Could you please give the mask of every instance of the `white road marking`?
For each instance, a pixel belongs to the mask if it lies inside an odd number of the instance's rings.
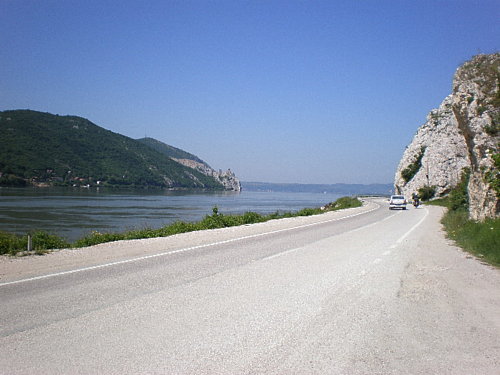
[[[269,260],[275,258],[280,257],[287,254],[294,252],[295,252],[301,249],[302,248],[293,248],[295,249],[291,249],[266,257],[265,257],[260,260]]]
[[[429,213],[428,209],[426,207],[425,209],[425,214],[423,218],[417,223],[408,231],[396,241],[396,243],[400,243],[409,235],[419,226],[422,224],[422,223],[427,217]]]
[[[396,215],[398,213],[395,213],[381,220],[349,231],[341,233],[342,234],[349,234],[368,228],[385,221],[390,218]],[[261,260],[268,260],[272,259],[288,254],[288,253],[295,252],[301,249],[302,248],[294,248],[296,249],[286,250],[280,253],[277,253],[273,255],[266,257],[262,258]]]
[[[344,233],[344,234],[353,233],[367,228],[378,224],[387,220],[398,214],[399,213],[395,213],[379,221],[360,227]]]
[[[99,265],[87,267],[66,271],[48,274],[4,283],[0,283],[0,287],[34,281],[55,277],[72,274],[88,271],[120,265],[159,257],[168,256],[200,249],[244,240],[294,230],[347,219],[372,212],[380,207],[380,205],[376,204],[375,208],[369,210],[339,218],[332,219],[319,222],[301,225],[294,227],[276,230],[227,240],[201,245],[186,248],[150,255],[138,257],[130,259],[107,263]]]

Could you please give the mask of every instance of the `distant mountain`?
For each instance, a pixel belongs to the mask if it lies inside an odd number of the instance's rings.
[[[249,191],[261,191],[284,192],[329,193],[347,195],[389,195],[393,190],[393,184],[345,184],[341,183],[333,184],[304,184],[282,183],[249,182],[242,182],[242,189]]]
[[[75,116],[62,116],[28,110],[0,111],[0,185],[19,186],[32,184],[37,185],[91,185],[125,187],[156,187],[180,189],[201,189],[224,190],[223,186],[217,179],[181,164],[149,145],[102,128],[83,118]],[[172,147],[172,152],[182,156],[193,155]]]

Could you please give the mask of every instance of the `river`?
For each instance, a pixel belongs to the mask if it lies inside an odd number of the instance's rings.
[[[239,193],[229,192],[195,193],[155,190],[123,191],[100,189],[36,188],[5,188],[0,188],[0,231],[4,231],[23,234],[36,230],[42,230],[62,236],[69,241],[73,241],[93,231],[108,232],[120,232],[133,229],[150,228],[158,228],[176,221],[197,221],[212,213],[212,207],[217,206],[221,214],[238,214],[250,211],[266,214],[275,212],[296,211],[308,207],[318,207],[335,200],[341,196],[333,193],[303,193],[243,191]]]

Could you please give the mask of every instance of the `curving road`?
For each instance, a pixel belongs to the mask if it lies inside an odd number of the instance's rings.
[[[161,239],[113,243],[79,251],[62,251],[48,256],[11,260],[3,259],[0,265],[0,374],[412,374],[500,374],[500,271],[481,263],[450,244],[440,230],[441,207],[425,207],[403,211],[389,211],[385,200],[371,200],[361,208],[304,218],[288,219],[241,227],[187,234]]]

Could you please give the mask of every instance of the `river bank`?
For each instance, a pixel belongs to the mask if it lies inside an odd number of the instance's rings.
[[[92,267],[101,267],[105,264],[125,263],[141,257],[173,256],[177,253],[188,251],[193,251],[219,243],[225,242],[229,243],[260,236],[279,231],[284,231],[303,226],[309,226],[331,221],[341,220],[350,216],[359,215],[377,208],[378,204],[368,201],[363,201],[363,205],[359,207],[327,212],[320,215],[293,217],[247,225],[178,234],[167,237],[110,242],[88,247],[76,249],[67,249],[51,252],[43,256],[20,257],[0,256],[0,283],[6,283],[32,277],[44,277],[49,274],[61,272],[73,272],[77,269]]]
[[[95,231],[103,233],[116,232],[149,228],[159,228],[177,221],[195,222],[212,213],[212,208],[216,205],[223,214],[241,214],[248,211],[253,211],[263,215],[279,212],[293,212],[306,208],[320,207],[341,197],[342,195],[330,193],[250,192],[176,192],[160,190],[140,190],[136,191],[83,189],[28,189],[0,188],[0,230],[21,235],[40,230],[62,237],[70,243]]]

